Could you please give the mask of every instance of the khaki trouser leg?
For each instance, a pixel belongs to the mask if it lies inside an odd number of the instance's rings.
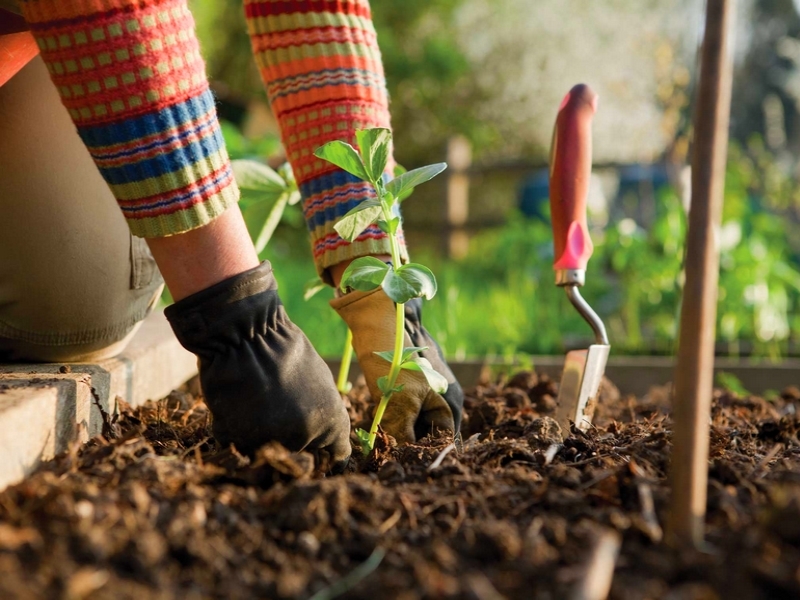
[[[37,57],[0,89],[0,360],[74,361],[97,360],[120,352],[136,327],[156,303],[163,283],[144,240],[133,238],[114,199],[82,143],[60,100],[41,59]]]

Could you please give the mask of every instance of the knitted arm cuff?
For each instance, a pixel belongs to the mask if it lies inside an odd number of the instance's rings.
[[[194,30],[194,23],[185,0],[27,0],[20,5],[56,87],[86,146],[120,206],[134,235],[145,237],[158,237],[176,234],[205,225],[238,200],[238,189],[234,182]]]
[[[319,273],[324,277],[327,268],[344,260],[370,254],[390,254],[390,244],[387,236],[376,227],[370,227],[352,244],[340,238],[334,229],[334,224],[353,207],[376,194],[371,186],[314,156],[315,149],[332,140],[343,140],[355,145],[355,131],[363,129],[390,126],[387,94],[382,64],[368,2],[364,0],[283,1],[265,0],[245,0],[245,12],[253,49],[272,109],[279,123],[283,142],[302,194],[304,214],[310,234],[314,259]],[[391,160],[387,169],[391,175],[395,163]],[[405,243],[401,243],[401,250],[406,261]]]

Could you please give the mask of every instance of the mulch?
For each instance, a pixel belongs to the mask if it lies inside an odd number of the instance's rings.
[[[121,404],[122,414],[105,425],[103,435],[52,460],[23,482],[0,493],[0,598],[128,599],[273,598],[423,599],[590,598],[592,590],[602,589],[603,561],[616,560],[609,598],[622,599],[800,598],[800,390],[792,388],[769,400],[716,390],[713,397],[706,548],[688,552],[671,551],[663,540],[669,497],[667,473],[671,442],[668,389],[656,388],[642,398],[621,396],[611,383],[604,382],[594,427],[584,434],[574,429],[564,441],[553,416],[557,385],[545,377],[524,371],[507,380],[486,381],[467,393],[463,431],[456,439],[432,436],[403,447],[382,435],[372,456],[353,460],[345,475],[323,477],[314,471],[314,457],[269,443],[251,459],[217,445],[210,435],[210,418],[201,397],[183,390],[134,410]],[[362,421],[368,408],[363,384],[345,398],[354,423]]]

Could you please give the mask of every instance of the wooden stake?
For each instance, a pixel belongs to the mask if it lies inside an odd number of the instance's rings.
[[[732,75],[732,33],[735,0],[707,0],[705,35],[703,43],[699,87],[694,123],[694,141],[692,171],[692,194],[686,255],[686,275],[680,325],[680,338],[675,377],[673,420],[673,450],[670,470],[671,500],[666,541],[677,548],[702,545],[706,505],[710,412],[713,381],[714,348],[719,259],[718,252],[718,233],[720,225],[727,152]]]
[[[447,222],[447,254],[449,258],[461,259],[465,257],[468,251],[469,238],[465,229],[468,220],[469,204],[469,188],[470,184],[468,170],[472,162],[472,151],[470,143],[465,137],[459,135],[448,139],[447,152],[448,173],[447,186],[447,210],[446,214]]]

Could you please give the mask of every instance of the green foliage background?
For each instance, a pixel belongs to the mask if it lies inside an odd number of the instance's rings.
[[[721,242],[721,266],[717,336],[720,352],[774,356],[798,353],[800,282],[798,259],[800,249],[800,188],[793,173],[798,121],[788,76],[797,73],[797,67],[776,49],[781,36],[795,36],[799,20],[789,0],[756,0],[753,14],[756,37],[750,55],[740,64],[734,101],[734,138],[730,151]],[[557,353],[590,341],[590,331],[553,283],[551,235],[548,224],[509,214],[504,227],[487,229],[473,236],[466,260],[452,263],[412,248],[414,258],[430,265],[439,278],[439,295],[425,306],[425,323],[451,356],[467,356]],[[388,80],[398,161],[410,167],[442,159],[444,140],[455,132],[466,135],[479,150],[502,143],[493,124],[477,118],[474,106],[487,100],[459,46],[453,18],[467,0],[410,0],[371,3]],[[668,190],[660,195],[654,220],[646,231],[627,219],[593,232],[596,250],[590,263],[585,296],[605,319],[615,353],[670,353],[676,347],[686,219],[678,194]],[[327,305],[329,290],[305,302],[302,286],[315,276],[300,207],[290,207],[263,257],[273,260],[288,313],[305,330],[322,355],[339,355],[345,336],[345,327]],[[191,0],[211,78],[218,89],[246,100],[265,98],[250,51],[240,0]],[[666,62],[665,78],[680,72],[680,84],[660,98],[684,125],[675,128],[675,154],[687,156],[689,79],[682,66]],[[762,141],[761,99],[771,90],[786,106],[786,143],[781,148]],[[225,135],[232,157],[273,157],[280,146],[274,137],[256,141],[245,139],[234,126],[225,124]],[[270,208],[255,202],[243,207],[251,232],[257,232]]]
[[[510,358],[520,354],[551,354],[591,343],[591,331],[553,282],[552,234],[548,223],[514,215],[504,227],[485,230],[472,238],[468,257],[456,263],[433,255],[413,257],[430,266],[437,275],[440,293],[425,305],[424,322],[451,357],[494,356]],[[732,143],[727,173],[723,225],[720,236],[721,259],[717,335],[720,353],[778,357],[795,351],[800,329],[800,271],[791,233],[782,214],[792,207],[799,186],[772,164],[762,144],[756,138],[746,148]],[[606,323],[615,354],[669,354],[676,349],[682,283],[686,213],[677,194],[668,188],[659,195],[654,222],[646,231],[627,218],[604,230],[594,230],[595,252],[590,262],[584,294]],[[304,284],[316,275],[310,256],[305,228],[298,207],[289,207],[271,245],[261,255],[273,261],[288,314],[304,330],[322,355],[335,356],[340,352],[347,331],[327,304],[333,293],[327,290],[307,301],[303,300]],[[250,203],[244,213],[252,230],[257,231],[269,207]],[[253,151],[233,128],[225,126],[230,148]]]

